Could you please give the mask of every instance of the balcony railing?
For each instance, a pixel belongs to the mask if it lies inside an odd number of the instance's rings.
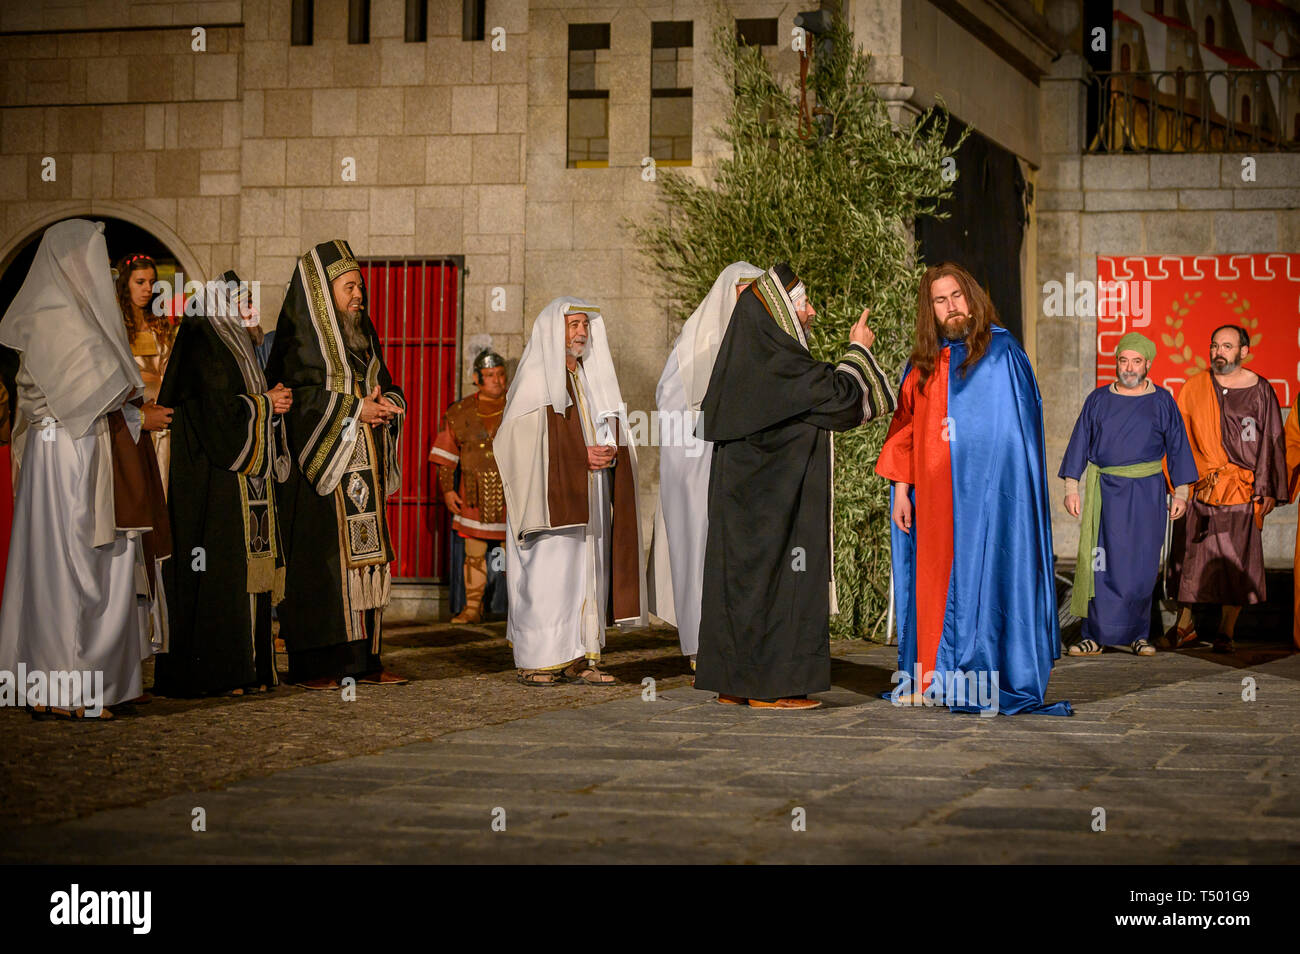
[[[1300,69],[1179,71],[1161,71],[1093,73],[1088,92],[1089,125],[1086,152],[1094,153],[1157,152],[1263,152],[1300,150]]]

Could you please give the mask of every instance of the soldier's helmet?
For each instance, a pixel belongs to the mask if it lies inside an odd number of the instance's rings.
[[[475,358],[472,365],[474,374],[477,378],[478,373],[488,368],[505,366],[505,362],[504,358],[489,347],[480,351]]]

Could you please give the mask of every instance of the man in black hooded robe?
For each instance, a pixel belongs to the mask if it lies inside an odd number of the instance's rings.
[[[299,258],[278,321],[266,377],[293,390],[293,405],[286,417],[289,445],[296,467],[283,489],[280,509],[286,548],[287,573],[285,597],[277,612],[289,657],[288,680],[311,689],[336,689],[345,677],[384,686],[407,681],[383,669],[381,661],[382,616],[389,599],[394,553],[386,520],[385,499],[400,486],[399,439],[406,405],[382,358],[379,338],[365,309],[365,288],[359,265],[346,241],[337,240],[316,246]]]
[[[173,536],[173,558],[164,565],[164,581],[170,615],[169,651],[156,657],[154,692],[167,696],[185,697],[268,688],[276,683],[270,607],[282,597],[286,575],[278,530],[275,486],[290,475],[290,460],[281,416],[292,406],[292,393],[281,385],[269,389],[255,353],[256,314],[247,285],[231,270],[206,289],[203,314],[182,321],[159,393],[159,403],[174,410],[171,426],[171,483],[167,501]]]
[[[836,365],[818,361],[809,354],[806,331],[815,313],[800,282],[789,266],[779,262],[739,296],[715,363],[702,407],[699,436],[714,443],[709,487],[707,536],[696,687],[719,692],[719,702],[782,709],[809,709],[821,704],[806,695],[830,689],[829,614],[834,608],[834,583],[831,562],[831,431],[847,430],[865,421],[892,414],[897,400],[869,349],[874,340],[864,312],[851,331],[849,348]]]

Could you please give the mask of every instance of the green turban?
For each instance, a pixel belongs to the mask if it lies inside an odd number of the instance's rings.
[[[1148,365],[1153,362],[1156,352],[1156,347],[1153,341],[1138,332],[1129,332],[1122,337],[1117,344],[1115,354],[1117,359],[1122,352],[1127,350],[1136,352],[1144,357]]]

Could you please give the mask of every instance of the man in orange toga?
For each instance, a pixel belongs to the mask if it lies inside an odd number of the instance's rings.
[[[1235,626],[1243,605],[1265,602],[1266,594],[1262,537],[1263,519],[1287,493],[1286,457],[1280,407],[1270,382],[1242,366],[1251,354],[1246,330],[1231,324],[1215,329],[1210,343],[1211,370],[1190,376],[1177,398],[1199,474],[1184,521],[1175,525],[1169,565],[1167,593],[1181,604],[1179,616],[1164,638],[1165,648],[1178,649],[1198,640],[1190,603],[1220,604],[1221,618],[1212,649],[1220,654],[1234,651]]]

